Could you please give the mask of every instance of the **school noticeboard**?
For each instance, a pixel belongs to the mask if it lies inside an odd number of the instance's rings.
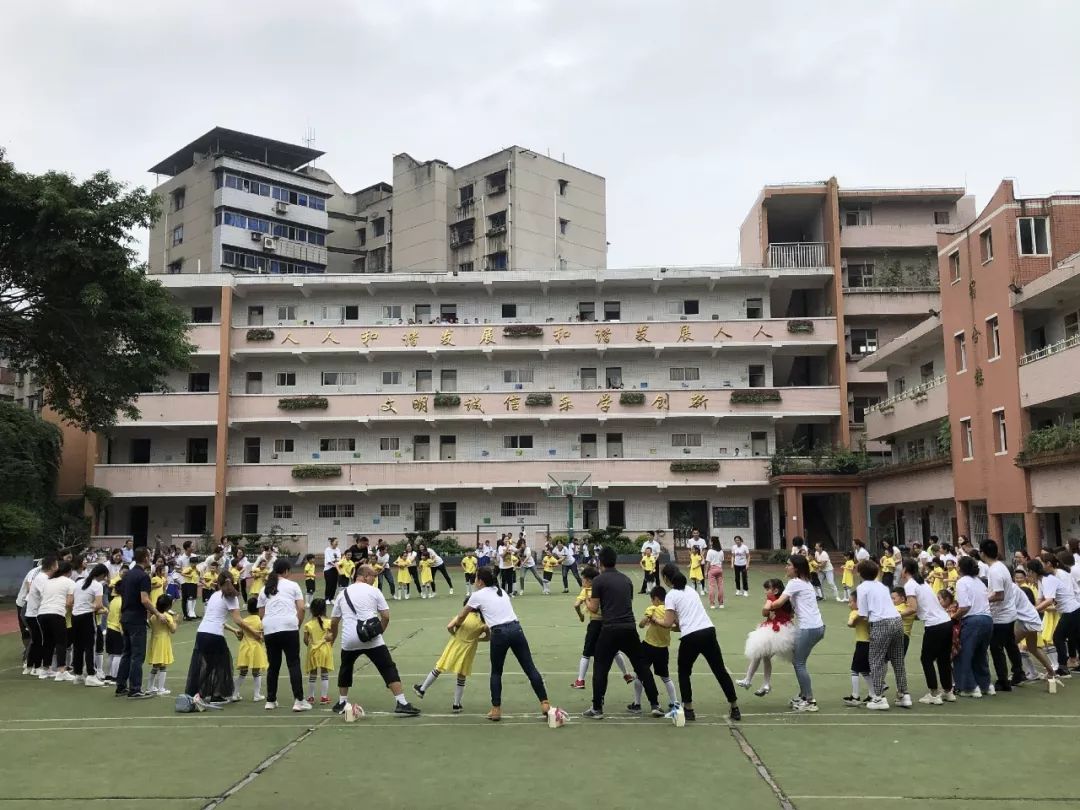
[[[713,528],[750,528],[750,522],[749,507],[731,506],[713,506]]]

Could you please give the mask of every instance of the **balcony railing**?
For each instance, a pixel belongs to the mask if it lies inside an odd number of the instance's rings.
[[[1078,334],[1041,348],[1027,353],[1020,358],[1019,363],[1022,366],[1042,359],[1080,345],[1080,332]]]
[[[884,412],[903,400],[912,399],[920,399],[929,390],[943,384],[946,380],[945,374],[930,379],[919,385],[882,400],[874,405],[866,408],[866,412]]]
[[[770,268],[812,268],[829,266],[828,243],[821,242],[770,243],[768,255]]]

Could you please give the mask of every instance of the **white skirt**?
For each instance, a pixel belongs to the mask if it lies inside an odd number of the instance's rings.
[[[1040,633],[1043,628],[1042,619],[1038,619],[1032,622],[1018,621],[1018,623],[1024,632],[1031,632]]]
[[[744,653],[749,659],[778,657],[790,661],[792,657],[795,640],[795,625],[791,622],[779,625],[779,629],[774,629],[772,623],[766,622],[759,626],[749,633],[746,641]]]

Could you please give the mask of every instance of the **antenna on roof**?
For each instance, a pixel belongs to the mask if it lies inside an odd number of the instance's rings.
[[[314,147],[315,139],[315,132],[313,127],[309,126],[305,128],[305,133],[302,140],[304,144],[308,149],[312,149]],[[315,158],[310,161],[310,165],[314,166]]]

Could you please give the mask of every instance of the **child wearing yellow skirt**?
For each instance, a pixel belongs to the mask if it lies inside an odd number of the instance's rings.
[[[167,669],[174,661],[171,637],[177,626],[176,620],[171,611],[173,600],[168,594],[160,594],[155,603],[156,609],[166,617],[163,621],[155,616],[150,616],[150,639],[146,662],[151,665],[148,692],[158,695],[168,695],[172,692],[165,687]]]
[[[845,561],[842,568],[841,585],[844,591],[843,596],[845,600],[849,600],[855,589],[854,578],[854,573],[856,565],[853,551],[845,552]]]
[[[936,596],[943,590],[946,576],[943,563],[939,560],[935,560],[932,564],[926,578],[927,583],[931,586],[933,592]]]
[[[238,676],[232,701],[236,702],[241,700],[240,689],[250,669],[253,678],[254,690],[253,700],[257,702],[264,699],[261,691],[262,683],[262,672],[268,668],[268,658],[262,635],[263,631],[262,621],[258,614],[258,600],[256,596],[248,598],[247,607],[249,615],[242,620],[242,636],[237,657]]]
[[[691,551],[690,560],[689,579],[695,591],[704,594],[704,578],[702,566],[702,555],[695,549]]]
[[[430,558],[424,558],[419,561],[421,592],[421,598],[431,598],[435,595],[432,590],[433,576],[432,572],[433,562]]]
[[[409,558],[403,553],[395,560],[394,564],[397,568],[397,588],[394,594],[394,600],[400,600],[404,593],[404,599],[408,601],[410,594],[410,585],[412,581],[411,575],[409,571]]]
[[[330,701],[329,696],[329,672],[333,670],[333,648],[326,635],[330,629],[330,623],[326,618],[326,601],[315,597],[310,606],[312,618],[303,625],[302,632],[304,643],[307,648],[304,665],[308,674],[309,692],[307,702],[313,705],[315,701],[315,684],[317,675],[321,680],[321,690],[320,703],[328,705]]]
[[[268,561],[260,556],[253,567],[251,572],[252,580],[249,596],[257,597],[262,591],[270,571]]]
[[[956,587],[959,577],[959,571],[956,562],[952,560],[948,560],[946,563],[946,581],[948,589],[952,591],[955,595]]]
[[[346,550],[341,559],[337,562],[336,567],[338,572],[340,588],[344,588],[351,584],[354,570],[356,565],[352,558],[352,551]]]
[[[490,636],[489,629],[477,612],[471,612],[455,630],[448,629],[453,636],[447,643],[438,661],[422,683],[414,685],[413,690],[422,699],[430,687],[443,672],[453,672],[457,675],[452,706],[452,713],[461,713],[463,694],[467,678],[471,673],[479,642],[488,640]]]
[[[156,605],[158,598],[164,593],[167,582],[167,573],[165,561],[161,561],[154,564],[154,569],[150,579],[151,585],[149,596],[151,603]]]

